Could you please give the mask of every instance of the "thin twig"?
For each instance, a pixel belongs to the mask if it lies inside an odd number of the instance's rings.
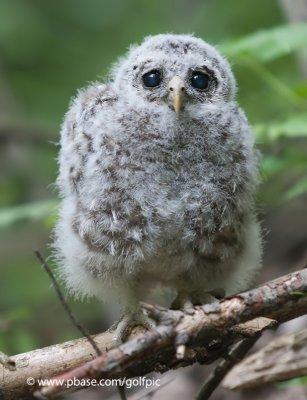
[[[75,327],[79,330],[82,335],[86,337],[89,342],[92,346],[98,356],[102,355],[102,353],[86,328],[78,321],[67,302],[55,277],[51,269],[45,260],[42,256],[39,251],[34,251],[36,256],[41,263],[51,280],[54,288],[63,307]]]
[[[197,395],[195,400],[207,400],[233,366],[243,359],[246,354],[250,350],[262,334],[257,334],[253,337],[245,338],[238,342],[224,358],[214,369],[209,375],[202,386]]]
[[[84,336],[85,336],[91,345],[98,356],[102,355],[101,351],[97,345],[86,328],[78,321],[67,302],[55,277],[51,269],[44,258],[42,256],[39,251],[35,251],[35,254],[47,273],[51,280],[54,288],[62,305],[64,309],[67,313],[73,324],[80,332]],[[127,400],[125,390],[125,386],[118,386],[117,389],[121,400]]]

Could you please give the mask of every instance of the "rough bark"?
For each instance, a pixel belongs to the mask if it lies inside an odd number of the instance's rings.
[[[74,340],[21,354],[10,357],[14,361],[17,366],[17,372],[12,374],[0,364],[0,399],[18,399],[22,398],[33,391],[34,387],[27,385],[26,381],[29,376],[35,379],[33,380],[48,378],[67,371],[95,358],[96,354],[91,345],[85,337],[80,339]],[[226,344],[230,344],[236,339],[243,337],[250,337],[274,325],[274,321],[266,318],[260,318],[238,325],[224,335],[224,346],[220,346],[220,351],[215,353],[214,342],[210,351],[212,357],[212,361],[219,356],[220,352],[227,349]],[[110,349],[113,345],[113,332],[106,332],[92,336],[100,350],[104,352]],[[197,357],[200,361],[202,355],[207,355],[207,352],[202,349],[195,349],[193,352],[191,349],[186,352],[184,360],[180,360],[187,365],[196,361]],[[144,333],[143,328],[136,328],[130,338],[136,337]],[[173,357],[169,362],[178,363],[177,359]],[[161,373],[163,371],[161,364]]]
[[[10,357],[15,362],[16,371],[12,372],[0,365],[0,399],[18,399],[27,394],[27,392],[31,392],[32,387],[28,386],[26,382],[27,378],[32,377],[36,380],[42,378],[47,378],[66,371],[93,359],[96,355],[91,345],[85,337],[80,339],[74,340],[21,354]],[[92,337],[102,352],[105,351],[111,347],[112,343],[112,334],[108,331]]]
[[[215,303],[195,307],[192,312],[186,313],[143,304],[144,309],[159,323],[155,329],[146,333],[137,332],[136,337],[94,359],[92,347],[85,339],[81,339],[20,355],[11,357],[16,363],[17,371],[0,370],[0,399],[20,398],[38,388],[36,385],[29,387],[25,382],[29,375],[35,379],[44,378],[60,374],[60,379],[69,379],[73,377],[84,378],[112,378],[137,376],[146,374],[153,371],[164,372],[170,369],[188,365],[195,362],[210,363],[225,354],[230,344],[250,334],[253,324],[238,327],[239,324],[261,317],[265,317],[273,319],[280,323],[305,314],[307,310],[307,297],[302,294],[307,292],[307,270],[301,270],[274,280],[252,290],[223,299]],[[112,334],[106,333],[93,337],[101,351],[110,347]],[[40,389],[40,393],[45,395],[52,396],[62,392],[65,388],[51,385]],[[177,359],[176,350],[180,345],[184,350],[182,359]]]
[[[307,375],[307,329],[290,335],[285,335],[271,342],[264,348],[248,357],[233,368],[226,377],[223,382],[223,387],[235,390],[239,389],[256,387],[266,383],[289,379],[295,377]]]

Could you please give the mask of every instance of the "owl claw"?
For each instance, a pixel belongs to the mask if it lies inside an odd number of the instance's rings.
[[[125,342],[128,338],[131,333],[133,328],[137,326],[141,326],[148,330],[152,329],[156,324],[146,315],[140,310],[132,313],[124,314],[119,321],[117,325],[113,339],[114,345],[118,346]]]
[[[220,297],[216,296],[214,291],[210,292],[205,292],[198,296],[186,294],[186,293],[179,292],[174,300],[171,305],[171,309],[180,309],[184,311],[185,313],[189,314],[193,314],[194,312],[194,305],[209,304],[217,300],[222,297]]]
[[[191,298],[188,294],[180,292],[179,292],[176,297],[173,301],[171,305],[171,309],[175,309],[176,310],[180,309],[188,313],[193,309],[193,303]]]
[[[193,304],[191,300],[189,299],[187,299],[182,305],[181,309],[186,313],[188,314],[192,314],[194,313]]]

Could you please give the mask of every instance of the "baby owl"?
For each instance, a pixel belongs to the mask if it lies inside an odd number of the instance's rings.
[[[174,289],[178,294],[172,305],[177,308],[208,301],[209,293],[214,294],[221,288],[228,294],[247,288],[260,265],[261,247],[259,228],[255,215],[253,199],[258,180],[258,156],[246,117],[235,101],[236,83],[228,63],[212,45],[190,35],[163,34],[146,38],[141,45],[131,47],[126,56],[120,59],[112,70],[106,83],[97,82],[80,91],[71,104],[62,126],[58,184],[61,197],[60,215],[55,232],[55,247],[61,273],[70,291],[76,295],[105,297],[114,294],[123,306],[124,315],[117,327],[115,338],[121,341],[133,325],[152,326],[148,318],[137,306],[148,290],[159,284]]]

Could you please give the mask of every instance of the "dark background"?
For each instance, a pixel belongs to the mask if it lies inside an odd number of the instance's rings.
[[[264,232],[264,268],[259,278],[261,282],[303,266],[307,256],[307,114],[307,61],[306,50],[307,24],[298,22],[307,18],[307,1],[227,0],[112,0],[58,0],[52,1],[30,0],[0,0],[0,238],[0,350],[12,355],[80,336],[61,308],[48,279],[32,253],[38,248],[46,257],[49,253],[48,244],[57,209],[57,195],[53,187],[57,171],[56,154],[59,128],[70,99],[77,89],[94,80],[102,78],[116,59],[125,52],[131,43],[140,42],[144,36],[164,32],[193,33],[218,47],[231,61],[239,86],[239,102],[245,110],[254,129],[258,145],[262,152],[262,184],[258,193],[257,205]],[[204,367],[185,370],[169,374],[176,379],[156,394],[156,399],[191,398],[206,373]],[[92,333],[101,331],[109,325],[113,317],[114,305],[103,305],[94,300],[87,303],[79,303],[71,299],[70,303],[79,317]],[[272,385],[264,390],[269,399],[301,398],[306,380],[300,379],[281,386]],[[220,391],[215,398],[233,399],[231,392]],[[300,319],[291,328],[306,325],[306,320]],[[95,399],[96,394],[87,392],[86,398]],[[240,395],[250,400],[254,395],[250,393]],[[84,392],[74,398],[85,396]]]

